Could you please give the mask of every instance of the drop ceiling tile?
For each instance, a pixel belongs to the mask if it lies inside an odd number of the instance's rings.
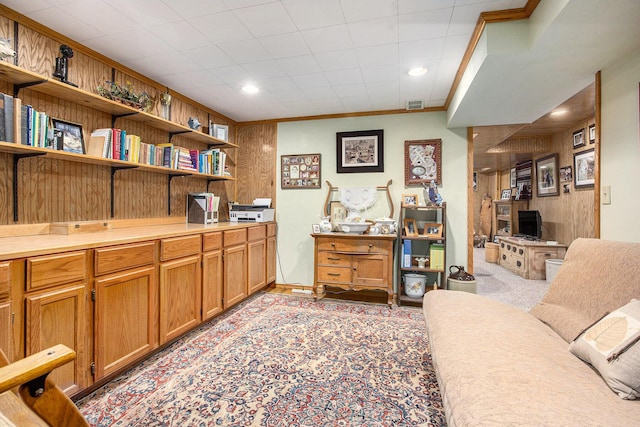
[[[444,38],[439,38],[435,39],[431,39],[399,43],[399,51],[400,65],[405,67],[407,72],[411,68],[418,66],[427,66],[432,60],[440,58],[444,44]]]
[[[91,48],[118,62],[143,58],[160,54],[170,51],[169,46],[154,35],[143,29],[96,38],[90,41]]]
[[[292,32],[259,38],[259,41],[273,59],[277,59],[304,55],[312,53],[310,50],[301,34],[297,32]]]
[[[207,70],[197,69],[199,70],[188,71],[181,74],[179,79],[174,80],[171,88],[181,92],[187,89],[199,88],[209,86],[221,84],[223,82],[220,80]]]
[[[210,69],[210,72],[218,78],[230,86],[239,88],[243,85],[247,83],[252,81],[252,79],[248,72],[245,71],[241,66],[237,65],[231,65],[233,66],[222,67]]]
[[[164,3],[178,14],[185,19],[190,19],[224,12],[230,10],[223,1],[219,0],[161,0]]]
[[[232,10],[250,7],[262,4],[273,2],[275,0],[223,0],[227,7]]]
[[[288,73],[291,76],[314,73],[315,72],[320,72],[321,68],[313,55],[305,55],[296,57],[279,59],[278,62]]]
[[[52,9],[51,3],[44,0],[33,0],[27,3],[22,0],[3,0],[2,4],[16,11],[20,10],[22,14],[27,15],[33,12],[38,11],[45,9]]]
[[[104,34],[113,34],[123,32],[131,31],[132,28],[136,28],[135,22],[128,17],[121,14],[118,10],[103,2],[89,2],[85,0],[80,0],[74,2],[61,5],[58,8],[69,15],[74,17],[100,32]]]
[[[341,0],[342,9],[347,22],[351,22],[367,20],[386,17],[395,17],[397,14],[397,0]]]
[[[278,78],[266,79],[261,82],[261,87],[265,88],[265,90],[272,92],[294,90],[299,89],[293,79],[289,77]]]
[[[453,13],[453,8],[442,9],[407,15],[400,15],[399,20],[399,39],[401,42],[408,41],[435,38],[447,36],[448,26],[449,22]]]
[[[125,61],[122,64],[135,70],[144,75],[151,76],[156,78],[161,76],[176,75],[180,76],[183,73],[200,69],[200,67],[180,53],[172,52],[153,56]]]
[[[343,108],[342,104],[336,96],[331,98],[313,98],[310,102],[319,110],[320,114],[328,114],[337,112],[341,112]]]
[[[346,112],[372,111],[372,109],[368,97],[341,97],[340,100]]]
[[[210,45],[193,49],[187,49],[183,51],[185,55],[201,66],[206,69],[216,68],[231,65],[234,63],[232,59],[225,54],[222,50],[215,45]]]
[[[353,41],[354,47],[361,47],[394,43],[398,42],[398,22],[396,17],[387,17],[364,21],[354,22],[348,24],[349,32]]]
[[[352,85],[347,85],[335,86],[333,87],[334,91],[338,97],[364,97],[368,96],[367,89],[364,84],[356,84]]]
[[[252,39],[253,37],[246,27],[238,20],[232,12],[222,12],[217,14],[202,16],[190,20],[191,23],[214,43],[223,43],[243,40]]]
[[[362,75],[365,83],[377,82],[394,81],[398,81],[398,66],[395,64],[391,64],[389,65],[383,65],[366,67],[362,69]]]
[[[363,82],[362,75],[360,68],[354,68],[350,69],[329,71],[325,73],[327,77],[331,83],[332,86],[336,86],[351,85],[360,84]]]
[[[350,49],[345,50],[325,52],[319,53],[315,55],[316,59],[323,70],[328,71],[343,69],[354,68],[359,66],[358,58],[354,50]]]
[[[288,75],[277,62],[273,60],[266,60],[268,61],[263,61],[244,64],[243,63],[242,68],[248,72],[250,76],[258,81],[262,81],[262,80],[280,77],[285,77]]]
[[[238,64],[263,61],[270,59],[270,57],[268,53],[256,39],[251,39],[247,40],[224,43],[218,45],[223,52]]]
[[[445,37],[443,49],[442,54],[442,58],[446,58],[457,59],[459,63],[465,53],[470,40],[469,35],[458,35],[456,36],[449,36]]]
[[[186,21],[172,22],[171,25],[158,25],[147,28],[148,31],[166,43],[173,48],[182,51],[185,47],[192,48],[204,47],[210,44],[210,42],[207,37]]]
[[[344,50],[352,47],[352,40],[348,29],[346,25],[342,24],[342,25],[313,29],[302,31],[302,35],[313,53],[323,52],[335,50]]]
[[[336,96],[332,88],[324,86],[326,87],[301,87],[301,91],[310,99],[317,100],[326,99],[335,100]]]
[[[345,22],[341,6],[339,0],[325,0],[319,1],[297,0],[283,0],[283,4],[292,18],[296,26],[299,30],[303,30],[337,25]]]
[[[277,2],[257,6],[234,10],[235,15],[247,28],[255,37],[262,37],[277,34],[292,32],[297,29],[294,23],[281,3]]]
[[[28,17],[51,28],[60,28],[60,33],[70,38],[79,42],[84,42],[99,37],[103,37],[105,34],[93,28],[77,18],[70,16],[65,12],[58,8],[45,8],[27,14]],[[7,37],[13,40],[13,34]]]
[[[125,16],[132,17],[136,23],[136,27],[143,28],[176,22],[182,20],[181,16],[164,3],[157,0],[106,0],[104,1]],[[170,28],[171,24],[165,27]]]
[[[398,0],[398,4],[399,14],[405,14],[421,12],[432,10],[448,8],[452,7],[456,4],[456,0]]]
[[[313,73],[311,74],[307,74],[292,76],[292,78],[295,82],[299,88],[303,90],[311,88],[330,88],[330,84],[327,78],[324,73]]]
[[[378,65],[396,64],[398,62],[399,54],[399,47],[397,43],[389,44],[357,48],[356,50],[359,63],[361,67],[365,67],[369,66]]]
[[[451,35],[472,34],[481,12],[506,9],[511,1],[509,0],[498,0],[496,1],[483,2],[466,5],[460,5],[456,4],[454,8],[450,23],[450,26],[447,34]]]

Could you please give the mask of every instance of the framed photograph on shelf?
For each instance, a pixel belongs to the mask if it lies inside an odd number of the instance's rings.
[[[57,145],[56,149],[78,154],[86,154],[82,130],[82,125],[53,118],[51,120],[54,130],[54,134],[56,129],[62,133],[62,146]]]
[[[596,133],[595,124],[591,124],[593,125],[589,125],[588,129],[589,133],[589,142],[590,144],[594,144],[596,139]]]
[[[552,154],[552,155],[536,160],[536,169],[537,197],[555,196],[559,195],[558,168],[558,154]]]
[[[437,186],[442,184],[442,139],[432,139],[430,140],[409,140],[405,141],[404,163],[405,169],[405,186],[428,184],[433,180]]]
[[[573,148],[575,149],[581,147],[585,145],[584,132],[584,128],[578,131],[574,132],[573,133]]]
[[[576,153],[574,153],[574,184],[576,189],[583,188],[593,188],[595,183],[595,153],[594,148]]]
[[[345,221],[348,214],[347,209],[338,201],[331,201],[329,206],[329,210],[330,222],[331,222],[333,231],[336,231],[340,229],[339,223]]]
[[[517,178],[516,169],[515,167],[510,169],[510,186],[511,188],[515,188],[517,185]]]
[[[384,145],[383,136],[384,130],[379,130],[340,132],[336,133],[337,167],[337,173],[353,173],[376,172],[384,172]]]
[[[313,154],[287,155],[281,155],[281,189],[317,189],[321,188],[320,173],[321,175],[321,162],[319,153]]]
[[[312,231],[315,235],[316,234],[320,233],[321,229],[320,228],[320,224],[312,224]]]
[[[404,224],[405,235],[408,236],[418,236],[418,230],[417,225],[415,219],[411,218],[406,218],[405,217],[403,226]]]
[[[501,200],[509,200],[511,197],[512,192],[511,189],[503,189],[501,192]]]
[[[212,130],[210,126],[210,136],[212,136],[223,141],[228,141],[228,125],[213,124],[213,128]]]
[[[424,223],[423,235],[430,238],[441,238],[442,236],[443,229],[442,224],[436,223]]]
[[[402,201],[401,206],[404,207],[417,206],[418,204],[418,198],[417,194],[403,194],[402,197]]]

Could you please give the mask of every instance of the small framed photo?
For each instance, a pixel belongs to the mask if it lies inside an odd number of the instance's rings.
[[[354,173],[377,172],[384,172],[384,131],[381,129],[377,130],[341,132],[336,133],[337,169],[337,173]]]
[[[434,223],[424,223],[423,235],[429,238],[441,238],[442,236],[443,229],[442,224]]]
[[[321,188],[321,182],[320,178],[321,172],[321,161],[319,152],[314,154],[307,154],[285,155],[281,155],[281,189],[317,189]]]
[[[574,184],[576,189],[583,188],[593,188],[595,183],[595,152],[593,148],[577,153],[574,153]]]
[[[418,236],[418,230],[417,225],[415,219],[409,218],[405,218],[404,221],[404,225],[405,235],[408,236]]]
[[[228,141],[228,125],[213,124],[213,126],[209,128],[210,130],[210,136],[212,136],[220,140],[224,141]]]
[[[509,200],[511,197],[511,189],[503,189],[501,192],[501,200]]]
[[[510,186],[511,188],[515,188],[517,184],[517,178],[516,169],[515,167],[510,169]]]
[[[329,211],[330,221],[332,225],[332,230],[335,231],[341,230],[340,229],[339,223],[345,221],[348,214],[347,209],[338,201],[331,201],[329,207]]]
[[[596,139],[596,131],[595,124],[593,124],[588,127],[589,133],[589,142],[590,144],[594,144]]]
[[[417,206],[418,204],[418,198],[417,194],[403,194],[402,197],[402,207]]]
[[[575,149],[581,147],[585,145],[584,132],[584,128],[573,133],[573,148]]]
[[[62,134],[62,145],[60,148],[59,143],[57,149],[78,154],[86,154],[82,129],[82,125],[75,123],[59,120],[61,119],[51,118],[55,136],[56,130],[60,131]]]
[[[561,168],[560,169],[560,182],[570,182],[573,180],[572,167],[573,166],[566,166]]]
[[[555,196],[559,195],[558,170],[558,154],[553,154],[537,160],[536,161],[536,170],[537,192],[537,197]]]
[[[312,231],[315,235],[316,234],[320,233],[320,224],[312,224]]]

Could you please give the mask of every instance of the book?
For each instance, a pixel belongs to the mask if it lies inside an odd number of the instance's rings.
[[[444,270],[444,245],[442,244],[432,243],[430,246],[430,269],[435,270]]]
[[[14,136],[13,142],[17,144],[22,144],[22,100],[19,98],[13,98],[14,108],[13,122]]]
[[[14,99],[12,96],[2,93],[3,102],[4,124],[5,125],[4,140],[7,142],[14,142]]]
[[[403,240],[402,267],[405,268],[410,268],[412,265],[412,241],[408,239],[404,240]]]

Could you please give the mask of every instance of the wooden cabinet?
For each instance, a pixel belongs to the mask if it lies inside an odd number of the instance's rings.
[[[267,285],[266,278],[266,225],[261,225],[248,228],[247,233],[248,237],[247,250],[248,292],[249,296]]]
[[[247,281],[247,258],[246,229],[225,231],[224,230],[223,237],[224,248],[223,253],[224,282],[223,303],[225,310],[244,299],[248,296]]]
[[[13,348],[13,316],[12,303],[10,299],[11,293],[11,262],[0,263],[0,348],[11,363],[14,359],[13,354],[14,349]]]
[[[544,241],[532,241],[520,238],[512,237],[498,237],[499,253],[499,265],[502,266],[526,279],[544,280],[546,277],[546,259],[563,259],[566,253],[567,246],[563,245],[549,245]]]
[[[499,200],[493,202],[492,225],[492,230],[493,236],[510,236],[518,234],[518,210],[527,210],[528,206],[528,200]]]
[[[136,244],[95,249],[95,262],[99,271],[110,271],[110,274],[95,277],[95,317],[94,328],[95,380],[116,372],[143,357],[158,346],[158,298],[154,242],[143,242]],[[131,268],[131,264],[139,264],[142,260],[148,260],[147,266],[138,266]],[[123,260],[119,271],[112,261],[117,259]]]
[[[313,234],[315,259],[313,294],[316,299],[325,293],[325,287],[330,286],[353,291],[368,290],[379,290],[387,293],[387,301],[390,306],[393,301],[393,247],[395,236],[385,235],[378,236],[348,234],[332,233],[330,234]]]
[[[400,219],[398,225],[398,242],[399,246],[398,267],[398,305],[405,303],[422,304],[422,297],[407,295],[405,288],[405,276],[409,274],[425,276],[425,292],[434,288],[445,289],[446,255],[446,202],[441,206],[402,206],[400,212]],[[423,259],[424,267],[419,263],[418,259]]]
[[[159,291],[160,306],[159,321],[160,344],[164,344],[198,325],[201,319],[201,280],[200,257],[201,239],[199,235],[162,239],[160,243],[161,251],[160,276]]]
[[[276,230],[276,224],[272,223],[267,224],[267,231],[266,248],[267,252],[266,267],[266,281],[268,285],[276,281],[276,257],[277,253]]]
[[[222,232],[208,233],[203,235],[202,274],[202,321],[210,319],[223,310],[222,299],[223,289]]]

